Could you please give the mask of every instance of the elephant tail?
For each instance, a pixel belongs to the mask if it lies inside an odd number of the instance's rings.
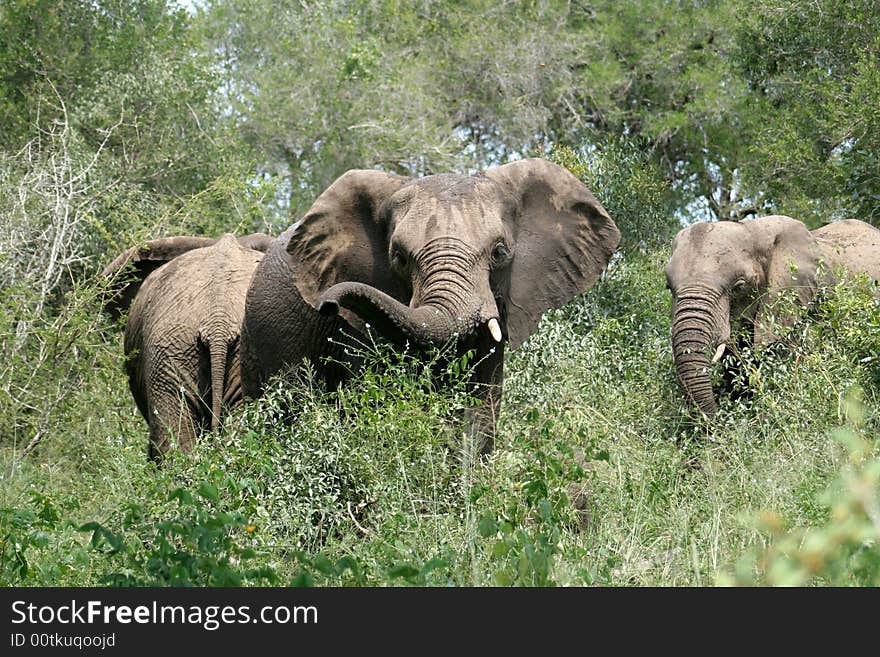
[[[221,338],[207,339],[210,358],[210,367],[211,389],[212,408],[211,427],[213,431],[218,427],[221,414],[221,408],[224,396],[224,386],[225,380],[228,344],[226,340]]]

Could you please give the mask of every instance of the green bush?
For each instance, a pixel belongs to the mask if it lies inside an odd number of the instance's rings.
[[[101,575],[100,583],[121,586],[240,586],[244,584],[276,584],[278,577],[270,567],[246,568],[247,564],[258,555],[250,545],[256,527],[237,514],[213,510],[209,504],[219,502],[220,491],[209,483],[202,483],[194,494],[180,487],[169,494],[168,502],[177,504],[166,511],[169,515],[157,518],[155,506],[148,511],[138,504],[130,504],[124,514],[121,530],[116,532],[95,521],[82,524],[80,531],[91,532],[91,547],[107,556],[109,571]],[[224,493],[234,492],[234,482],[228,479]]]
[[[66,495],[56,499],[32,490],[28,506],[14,509],[0,508],[0,586],[25,585],[52,586],[63,584],[76,569],[88,563],[88,556],[71,534],[75,527],[68,518],[69,514],[80,507],[76,495]]]
[[[877,443],[866,434],[864,424],[864,407],[856,397],[849,397],[846,406],[846,424],[832,431],[829,437],[846,448],[848,458],[826,490],[815,498],[824,516],[812,526],[788,527],[784,517],[769,508],[753,517],[754,526],[766,537],[766,547],[755,548],[745,553],[730,572],[721,574],[719,581],[724,584],[786,586],[824,585],[839,586],[880,586],[880,459],[877,455]]]

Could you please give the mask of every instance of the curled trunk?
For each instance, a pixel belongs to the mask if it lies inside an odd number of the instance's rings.
[[[458,335],[464,335],[472,331],[475,325],[475,309],[453,309],[429,302],[411,309],[380,290],[361,283],[347,282],[334,285],[322,294],[318,301],[318,311],[325,315],[336,315],[340,307],[350,310],[371,324],[386,337],[401,344],[411,340],[419,344],[441,346]]]
[[[502,337],[498,312],[489,282],[489,269],[480,266],[478,254],[457,237],[443,236],[431,240],[413,256],[416,272],[412,281],[412,301],[406,305],[377,288],[358,282],[344,282],[331,287],[318,298],[318,310],[324,314],[333,315],[342,307],[354,313],[366,322],[371,323],[383,336],[400,344],[410,341],[421,346],[442,346],[453,340],[475,334],[477,327],[485,323],[488,331],[497,343]]]

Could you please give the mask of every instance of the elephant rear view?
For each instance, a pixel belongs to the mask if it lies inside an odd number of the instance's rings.
[[[130,390],[150,429],[149,456],[154,460],[173,446],[172,441],[182,450],[189,451],[200,431],[217,428],[222,411],[240,404],[242,399],[239,354],[240,333],[247,287],[269,241],[268,236],[252,235],[239,240],[228,234],[219,239],[177,237],[154,240],[142,248],[129,249],[104,270],[104,277],[113,278],[131,266],[135,274],[121,290],[117,289],[104,305],[114,317],[131,304],[125,329],[124,348]]]

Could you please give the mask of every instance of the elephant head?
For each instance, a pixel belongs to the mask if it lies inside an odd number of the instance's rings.
[[[712,416],[718,409],[711,385],[710,366],[720,359],[731,336],[731,323],[740,321],[752,330],[753,345],[758,346],[777,340],[771,328],[773,321],[785,326],[796,319],[789,315],[771,317],[775,300],[786,290],[795,290],[800,304],[805,304],[813,297],[819,284],[819,264],[822,254],[813,236],[803,223],[786,216],[775,215],[741,222],[696,223],[680,231],[673,241],[671,257],[666,268],[667,285],[672,295],[672,342],[674,361],[679,379],[688,397],[707,415]]]
[[[472,176],[443,174],[414,179],[373,170],[355,170],[345,173],[325,191],[290,233],[287,252],[297,264],[296,286],[304,301],[325,315],[338,314],[357,329],[367,322],[393,341],[435,345],[480,334],[497,342],[507,339],[514,349],[533,332],[545,310],[560,307],[596,281],[619,242],[619,229],[588,189],[564,168],[541,159],[526,159],[490,169]]]

